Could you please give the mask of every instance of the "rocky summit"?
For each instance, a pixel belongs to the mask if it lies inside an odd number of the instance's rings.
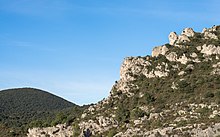
[[[196,32],[191,28],[185,28],[179,36],[176,32],[171,32],[168,38],[170,43],[156,47],[152,51],[152,56],[136,57],[127,57],[122,64],[120,72],[120,78],[113,86],[108,97],[86,109],[82,115],[75,119],[71,126],[62,125],[58,125],[54,127],[29,129],[28,137],[47,136],[56,137],[69,136],[78,137],[78,136],[111,137],[185,137],[193,136],[200,137],[207,137],[220,136],[220,47],[220,26],[214,26],[210,28],[206,28],[201,32]]]

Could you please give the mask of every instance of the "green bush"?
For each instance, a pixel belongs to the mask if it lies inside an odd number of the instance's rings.
[[[217,90],[215,94],[216,97],[220,98],[220,90]]]
[[[116,112],[116,120],[120,122],[123,122],[128,123],[130,118],[130,112],[127,107],[126,107],[121,104],[118,106],[118,108]]]
[[[196,112],[201,114],[202,118],[203,117],[209,116],[212,112],[212,110],[206,107],[202,108],[200,108],[196,110]]]
[[[208,91],[207,94],[206,92],[204,97],[207,98],[212,98],[216,95],[213,93]]]
[[[194,90],[194,86],[191,86],[191,84],[185,80],[181,80],[183,81],[179,81],[178,84],[180,91],[182,91],[186,93],[192,93]],[[193,84],[193,83],[192,82],[192,84]]]
[[[79,137],[80,133],[81,133],[80,128],[78,124],[79,123],[74,123],[73,126],[73,137]]]
[[[112,129],[108,132],[107,137],[112,137],[117,133],[115,129]]]
[[[141,98],[139,100],[138,104],[141,105],[146,105],[151,103],[155,101],[156,100],[154,96],[151,94],[147,92],[143,94],[145,95]]]
[[[61,112],[57,114],[55,119],[52,121],[51,125],[53,125],[53,126],[58,124],[65,123],[67,118],[67,116],[63,113]]]
[[[189,83],[187,81],[183,80],[181,81],[179,81],[178,84],[179,88],[182,89],[187,88],[185,87],[189,86]]]
[[[131,113],[131,117],[132,119],[136,119],[140,117],[143,117],[145,114],[145,112],[139,108],[136,108],[132,110]]]
[[[38,120],[34,120],[36,121],[32,121],[29,125],[31,127],[42,127],[43,123],[42,125],[42,121]]]

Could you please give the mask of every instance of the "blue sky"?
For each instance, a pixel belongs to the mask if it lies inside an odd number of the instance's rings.
[[[201,31],[205,27],[209,27],[220,24],[220,1],[216,0],[187,0],[183,1],[173,0],[156,0],[152,1],[148,0],[9,0],[0,0],[0,89],[20,87],[33,87],[43,89],[51,92],[68,100],[81,105],[83,104],[94,103],[108,96],[110,90],[115,81],[119,79],[119,74],[120,66],[124,58],[128,56],[143,56],[151,54],[152,47],[168,43],[168,34],[172,31],[180,33],[183,28],[188,27],[192,27],[197,31]]]

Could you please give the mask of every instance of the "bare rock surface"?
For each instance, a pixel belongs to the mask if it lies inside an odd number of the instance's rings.
[[[165,46],[158,46],[160,47],[155,47],[152,52],[152,57],[156,57],[161,54],[161,55],[165,55],[166,53],[169,49]]]
[[[29,129],[28,132],[27,136],[30,137],[49,137],[47,136],[52,137],[71,137],[69,136],[73,135],[73,130],[71,126],[67,126],[66,124],[60,124],[58,125],[57,125],[53,127],[41,128],[37,128]]]
[[[186,35],[188,37],[193,37],[195,34],[194,30],[191,28],[185,28],[181,34],[184,35]]]
[[[171,32],[169,35],[169,42],[170,40],[169,44],[172,45],[176,44],[175,43],[178,39],[178,34],[177,36],[176,32]]]

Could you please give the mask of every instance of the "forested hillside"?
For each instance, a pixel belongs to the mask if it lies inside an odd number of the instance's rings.
[[[72,122],[74,119],[76,113],[76,115],[80,114],[83,109],[83,106],[82,108],[72,103],[52,94],[48,92],[37,89],[29,88],[21,88],[17,89],[11,89],[0,91],[0,125],[1,123],[0,132],[0,136],[21,136],[27,132],[27,127],[40,126],[50,126],[54,125],[58,123],[68,122]]]

